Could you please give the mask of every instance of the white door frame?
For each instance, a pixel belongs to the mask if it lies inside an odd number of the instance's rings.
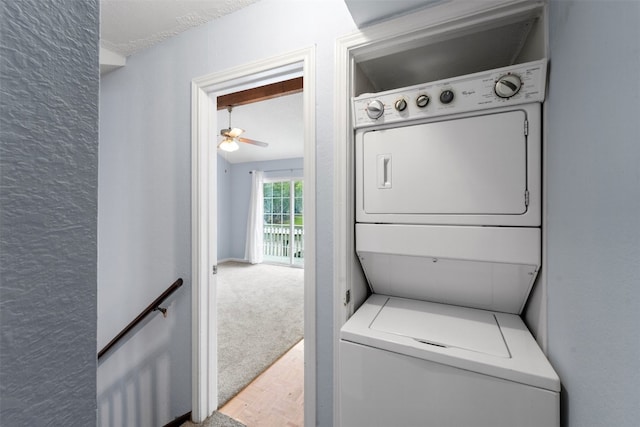
[[[217,128],[215,96],[238,86],[276,78],[284,74],[301,71],[303,78],[304,158],[305,195],[304,200],[305,239],[304,298],[304,419],[305,425],[315,425],[316,415],[316,377],[315,240],[316,208],[315,203],[316,181],[315,156],[316,139],[315,112],[315,45],[307,48],[197,78],[192,81],[192,240],[192,420],[200,423],[216,410],[218,404],[217,381],[216,290],[215,276],[212,272],[212,267],[217,264],[216,229],[216,156],[215,145]]]

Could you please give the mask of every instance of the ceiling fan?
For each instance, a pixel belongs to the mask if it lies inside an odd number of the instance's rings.
[[[227,108],[229,115],[229,126],[225,129],[221,129],[220,134],[224,139],[218,144],[218,148],[224,151],[230,152],[235,151],[239,149],[238,141],[241,142],[255,145],[261,147],[267,147],[268,143],[240,137],[244,130],[237,128],[231,128],[231,113],[233,108],[230,104]]]

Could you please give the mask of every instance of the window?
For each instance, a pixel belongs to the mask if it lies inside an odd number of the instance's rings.
[[[264,258],[265,262],[283,263],[302,266],[304,257],[303,190],[303,181],[295,179],[284,180],[280,179],[266,182],[263,185],[264,219]]]

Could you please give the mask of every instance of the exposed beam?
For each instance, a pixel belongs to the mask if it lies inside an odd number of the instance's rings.
[[[234,106],[243,105],[266,100],[282,96],[301,92],[303,89],[303,77],[300,77],[292,79],[241,91],[217,97],[217,110],[226,109],[229,105]]]

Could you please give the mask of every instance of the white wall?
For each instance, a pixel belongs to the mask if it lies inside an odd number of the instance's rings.
[[[218,261],[229,259],[233,258],[231,251],[231,229],[233,222],[233,213],[231,209],[232,193],[231,169],[233,165],[224,159],[222,155],[217,155],[217,247]]]
[[[332,425],[333,318],[332,249],[333,123],[333,68],[335,39],[356,29],[342,0],[297,1],[263,0],[231,15],[190,31],[128,58],[127,66],[105,76],[101,83],[100,157],[98,232],[98,347],[102,346],[177,277],[185,279],[185,286],[171,299],[168,319],[156,315],[101,365],[98,372],[100,425],[142,426],[162,424],[191,409],[190,322],[190,202],[190,83],[193,78],[311,46],[316,45],[317,141],[317,254],[317,418],[318,425]],[[143,391],[159,385],[149,398]]]
[[[554,1],[550,5],[550,83],[547,101],[548,150],[547,155],[548,187],[548,316],[549,356],[563,383],[562,404],[563,426],[580,427],[600,426],[637,427],[640,417],[640,215],[640,3],[636,1]]]
[[[159,314],[153,315],[117,348],[102,359],[98,369],[98,402],[99,426],[159,426],[190,409],[191,368],[190,363],[190,273],[191,269],[190,182],[190,81],[194,74],[207,72],[202,54],[207,48],[207,32],[199,27],[183,37],[171,38],[160,46],[130,57],[127,66],[102,77],[100,92],[100,146],[98,200],[98,349],[102,347],[180,276],[186,283],[168,301],[169,312],[166,320]]]

